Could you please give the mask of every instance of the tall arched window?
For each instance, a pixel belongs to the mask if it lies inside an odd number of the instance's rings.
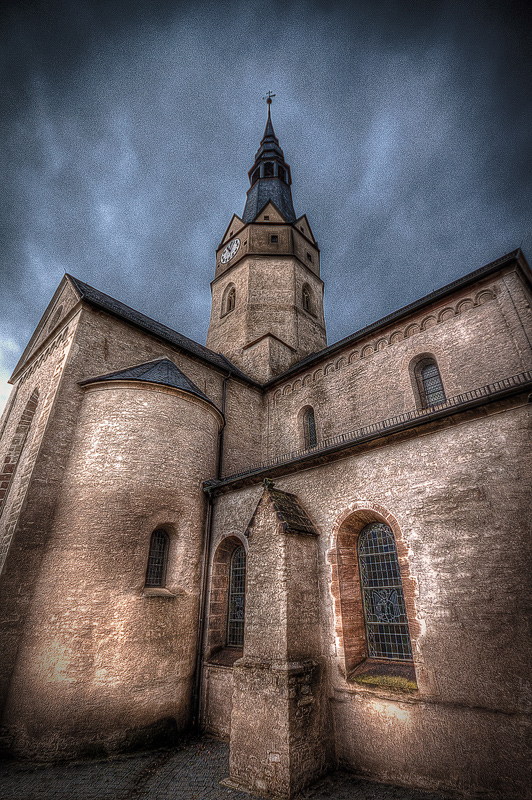
[[[148,587],[161,587],[165,586],[169,544],[169,537],[167,533],[164,529],[156,529],[152,534],[151,539],[145,585]]]
[[[427,406],[434,405],[445,401],[445,395],[437,363],[433,362],[424,365],[420,370],[420,374],[425,401]]]
[[[223,316],[228,313],[234,310],[236,303],[236,290],[235,285],[231,283],[225,288],[222,299],[222,304],[221,315]]]
[[[39,393],[38,389],[34,389],[27,403],[19,421],[3,463],[0,473],[0,514],[6,502],[20,458],[25,443],[34,417],[38,402],[39,397]]]
[[[421,355],[416,356],[412,361],[409,367],[417,408],[427,408],[445,402],[446,398],[443,384],[437,362],[434,356],[430,353],[426,353]]]
[[[304,444],[305,448],[310,448],[316,446],[317,442],[316,432],[315,417],[314,412],[312,407],[308,406],[304,411],[302,420],[303,422],[303,426]]]
[[[358,541],[359,565],[363,602],[368,657],[398,661],[412,661],[412,653],[403,591],[395,542],[391,529],[383,523],[376,522],[368,524],[361,530]]]
[[[236,291],[234,287],[232,287],[229,292],[227,296],[227,312],[231,311],[235,308],[236,296]]]
[[[304,285],[302,291],[302,305],[305,311],[311,311],[311,294],[310,289],[308,285]]]
[[[227,630],[227,646],[243,647],[244,635],[245,592],[246,572],[246,555],[244,547],[240,545],[234,551],[231,558],[228,603]]]

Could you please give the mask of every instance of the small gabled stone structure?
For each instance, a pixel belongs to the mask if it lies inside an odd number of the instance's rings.
[[[231,732],[230,780],[235,785],[270,796],[289,798],[329,769],[333,761],[331,736],[319,632],[319,604],[317,532],[295,495],[276,489],[270,481],[265,481],[264,490],[246,533],[249,539],[247,581],[254,589],[248,593],[243,656],[233,667],[234,679]]]

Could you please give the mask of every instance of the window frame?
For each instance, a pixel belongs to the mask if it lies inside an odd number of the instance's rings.
[[[167,530],[161,526],[152,531],[150,541],[144,586],[148,589],[166,589],[168,562],[168,558],[170,543],[170,537]],[[158,544],[156,538],[159,538],[162,543],[162,556],[157,552]],[[151,572],[155,572],[155,577],[152,577]],[[156,536],[161,533],[164,536]]]

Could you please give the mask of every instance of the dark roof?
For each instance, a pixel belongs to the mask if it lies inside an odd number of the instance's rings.
[[[173,387],[194,395],[214,405],[212,401],[170,360],[163,357],[152,361],[81,381],[81,386],[110,381],[136,381],[153,383]]]
[[[272,378],[262,385],[267,388],[302,370],[328,356],[389,324],[407,316],[411,313],[444,297],[451,292],[468,285],[495,271],[505,265],[519,258],[523,260],[528,272],[528,266],[520,248],[519,248],[484,266],[452,282],[405,306],[373,323],[317,352],[311,354],[292,366],[284,372]]]
[[[248,192],[242,220],[247,223],[252,222],[270,199],[274,203],[287,222],[293,222],[297,219],[294,211],[290,185],[291,181],[290,170],[284,159],[284,154],[274,133],[270,112],[270,106],[268,106],[268,117],[265,131],[258,150],[255,156],[255,163],[249,172],[250,182],[257,168],[264,162],[275,161],[284,168],[286,182],[278,177],[262,177],[254,182]]]
[[[257,384],[252,379],[229,361],[225,356],[216,353],[158,322],[123,304],[115,299],[84,283],[71,275],[67,275],[80,295],[82,300],[122,318],[142,329],[217,367],[225,372],[229,372],[247,382]]]
[[[295,533],[307,535],[318,535],[312,523],[300,505],[297,497],[293,494],[285,492],[275,488],[272,481],[266,479],[263,483],[265,489],[264,494],[268,496],[276,512],[277,516],[283,527],[284,533]],[[254,523],[256,510],[248,527],[247,534]]]
[[[242,218],[244,222],[248,223],[253,221],[264,207],[270,200],[273,202],[287,222],[294,222],[296,218],[293,205],[290,186],[279,179],[279,178],[259,178],[248,191],[247,198]]]

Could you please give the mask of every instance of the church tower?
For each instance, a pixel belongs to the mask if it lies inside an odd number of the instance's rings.
[[[320,277],[320,251],[305,215],[296,218],[291,193],[291,172],[274,132],[271,116],[271,97],[268,97],[268,115],[266,128],[249,175],[250,187],[242,217],[234,215],[217,250],[215,278],[212,284],[212,310],[206,346],[226,356],[258,382],[265,382],[313,352],[317,352],[327,346],[323,308],[323,282]]]

